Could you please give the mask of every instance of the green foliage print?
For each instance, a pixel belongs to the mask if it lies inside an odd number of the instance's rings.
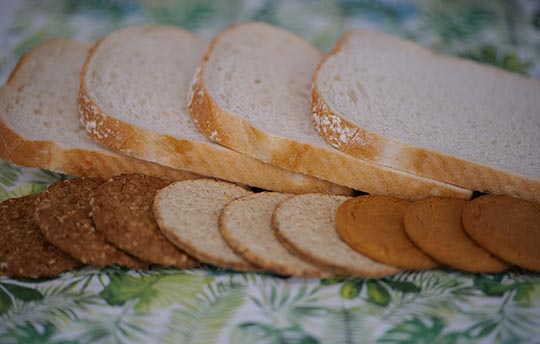
[[[446,325],[442,320],[436,317],[429,317],[425,318],[413,317],[415,318],[406,320],[400,323],[386,332],[377,342],[380,343],[405,344],[411,343],[426,344],[436,343],[445,344],[453,344],[459,342],[460,333],[456,332],[448,333],[442,333]]]
[[[7,187],[14,186],[20,177],[24,172],[23,168],[17,166],[9,163],[5,161],[0,161],[0,185]]]
[[[15,198],[24,196],[32,194],[40,193],[46,189],[47,185],[41,184],[29,183],[9,190],[3,189],[5,188],[0,187],[0,202],[6,200],[10,198]]]
[[[471,50],[460,55],[467,58],[480,62],[489,64],[514,72],[522,74],[526,74],[528,69],[532,66],[532,61],[525,61],[521,59],[513,52],[505,52],[491,44],[484,44]]]
[[[408,293],[419,293],[422,289],[413,283],[406,281],[394,280],[390,278],[378,279],[370,279],[366,280],[359,278],[346,279],[341,285],[340,294],[342,298],[351,300],[359,297],[364,287],[366,299],[369,302],[382,307],[387,306],[392,301],[389,290],[393,290],[397,292]],[[323,280],[320,284],[329,284],[328,280]]]
[[[94,313],[90,316],[86,314],[70,323],[64,329],[66,333],[63,337],[69,340],[77,341],[79,343],[125,343],[129,342],[144,343],[151,342],[158,334],[155,330],[155,325],[150,317],[146,314],[135,311],[132,306],[134,302],[128,301],[126,307],[111,309],[103,305],[98,305],[93,309]]]
[[[262,289],[258,297],[252,296],[251,300],[264,317],[258,321],[249,321],[238,324],[231,333],[229,341],[234,342],[250,342],[256,337],[262,343],[317,343],[318,341],[314,335],[305,330],[311,323],[322,319],[327,312],[326,307],[321,307],[320,303],[332,296],[331,294],[322,292],[322,286],[312,286],[306,281],[295,283],[290,283],[276,279],[267,279],[264,284],[258,287]]]
[[[109,283],[99,295],[110,305],[117,306],[122,306],[129,300],[136,300],[134,309],[139,312],[148,312],[165,308],[174,303],[179,303],[184,304],[189,303],[191,299],[195,297],[205,285],[213,280],[213,277],[206,277],[182,272],[170,273],[161,273],[142,276],[138,276],[125,272],[118,271],[108,273]]]
[[[243,304],[247,297],[247,292],[245,286],[234,283],[226,283],[220,282],[215,285],[211,284],[207,286],[205,290],[190,300],[186,300],[180,308],[177,308],[172,311],[165,335],[161,337],[161,341],[167,343],[213,343],[220,337],[225,326],[234,316],[238,308]]]
[[[99,301],[99,296],[87,289],[88,283],[84,278],[51,281],[43,280],[28,282],[21,280],[11,280],[3,279],[0,283],[0,302],[2,309],[0,313],[0,342],[13,342],[17,343],[24,338],[34,338],[22,342],[53,342],[51,338],[57,329],[78,318],[81,313],[88,313],[91,307],[95,306]]]

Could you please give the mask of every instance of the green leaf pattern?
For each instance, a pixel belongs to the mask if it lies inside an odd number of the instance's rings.
[[[513,269],[505,273],[490,275],[475,275],[444,268],[425,272],[406,272],[384,279],[366,279],[346,277],[323,279],[284,278],[270,274],[238,273],[210,267],[182,271],[165,267],[131,271],[116,267],[97,269],[85,267],[55,278],[30,280],[0,277],[0,343],[145,343],[154,342],[179,343],[530,343],[540,342],[540,274]],[[442,53],[460,56],[535,78],[540,77],[540,5],[534,0],[510,1],[492,0],[417,0],[405,1],[383,0],[244,1],[240,0],[206,1],[165,0],[161,1],[51,0],[14,2],[7,0],[0,3],[0,11],[10,11],[8,22],[1,34],[4,43],[0,45],[0,80],[5,81],[18,58],[32,47],[46,39],[63,36],[94,40],[121,26],[150,22],[182,26],[208,39],[234,21],[261,20],[275,24],[302,35],[324,50],[330,49],[341,34],[352,27],[367,27],[403,36]],[[42,191],[49,184],[69,177],[59,173],[33,168],[24,168],[0,160],[0,201]]]

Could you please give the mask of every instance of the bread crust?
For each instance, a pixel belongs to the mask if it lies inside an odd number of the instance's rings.
[[[242,153],[270,164],[316,177],[370,193],[396,196],[412,199],[417,199],[432,195],[446,196],[466,199],[471,197],[471,191],[448,184],[406,173],[351,157],[343,153],[322,147],[315,146],[276,135],[270,134],[258,129],[248,121],[237,115],[221,108],[218,104],[209,94],[204,82],[204,69],[207,62],[221,36],[238,26],[248,24],[236,24],[225,30],[215,38],[201,61],[201,65],[194,77],[191,98],[188,102],[188,109],[195,123],[204,135],[218,143]]]
[[[348,32],[342,36],[335,46],[321,61],[314,74],[312,86],[312,96],[311,101],[313,122],[315,127],[328,143],[347,154],[368,161],[378,164],[474,190],[496,194],[504,194],[529,200],[540,201],[540,181],[522,175],[501,170],[482,164],[416,146],[383,136],[365,129],[344,119],[342,115],[331,108],[319,91],[317,85],[319,73],[326,61],[331,57],[338,54],[352,32]],[[416,49],[442,59],[461,60],[454,57],[441,55],[420,46],[411,42],[406,42]],[[483,68],[488,68],[493,72],[507,75],[507,73],[496,68],[482,65]],[[346,142],[340,139],[344,132],[353,133],[347,136]],[[471,64],[480,65],[473,61],[466,61]]]
[[[351,189],[309,176],[288,171],[262,162],[224,147],[211,143],[192,141],[150,131],[121,121],[103,112],[91,96],[86,84],[85,76],[90,62],[106,36],[93,46],[81,71],[80,91],[78,97],[78,109],[81,121],[86,127],[89,136],[109,148],[120,153],[174,168],[178,168],[213,177],[270,190],[288,193],[320,192],[324,193],[349,195],[353,193]]]
[[[119,155],[112,152],[66,147],[52,140],[31,140],[19,134],[7,125],[0,116],[0,158],[25,167],[37,167],[76,176],[107,178],[117,174],[139,172],[172,180],[180,180],[200,178],[203,176],[193,173]],[[10,87],[16,80],[23,65],[35,54],[39,53],[40,47],[51,44],[85,44],[80,42],[64,39],[58,39],[45,42],[31,50],[21,57],[4,87]],[[4,89],[0,92],[0,100]]]

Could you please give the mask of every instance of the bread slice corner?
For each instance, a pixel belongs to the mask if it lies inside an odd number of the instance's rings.
[[[69,39],[55,39],[43,43],[33,48],[20,59],[0,93],[0,158],[22,166],[43,168],[75,176],[108,177],[121,173],[141,172],[174,180],[198,178],[197,174],[167,167],[122,156],[101,147],[87,137],[84,129],[78,120],[76,100],[80,69],[92,44],[85,42],[80,42]]]
[[[92,49],[81,72],[80,90],[78,100],[80,117],[90,137],[111,149],[121,153],[175,168],[183,169],[221,179],[270,190],[293,193],[312,192],[351,194],[351,189],[309,176],[293,172],[267,164],[214,143],[200,133],[185,109],[187,90],[198,63],[206,48],[206,44],[192,34],[179,28],[159,25],[147,25],[124,28],[102,38]]]
[[[498,194],[505,194],[531,200],[540,200],[540,136],[538,110],[540,106],[540,82],[475,62],[454,57],[439,55],[415,43],[382,33],[363,30],[354,30],[345,34],[330,53],[321,60],[313,77],[311,103],[314,126],[329,144],[349,155],[378,164],[475,190]]]
[[[323,140],[313,127],[309,106],[309,90],[313,73],[323,54],[308,42],[293,34],[267,24],[259,23],[243,23],[231,26],[216,37],[203,58],[192,85],[188,107],[189,112],[197,126],[205,136],[220,144],[267,163],[297,172],[311,175],[335,183],[371,193],[392,195],[411,199],[422,198],[429,195],[443,195],[461,198],[469,198],[473,192],[466,189],[361,160],[334,149]]]

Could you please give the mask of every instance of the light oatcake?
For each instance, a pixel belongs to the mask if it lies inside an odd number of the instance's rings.
[[[240,271],[255,271],[260,269],[235,253],[228,245],[219,232],[219,215],[226,204],[239,197],[251,194],[251,192],[234,184],[207,179],[177,182],[164,188],[157,193],[154,201],[153,210],[160,228],[165,235],[177,246],[203,262],[226,268],[230,268]]]
[[[328,277],[334,274],[331,270],[310,263],[293,254],[284,247],[277,238],[271,223],[273,211],[279,203],[291,197],[292,195],[268,192],[262,192],[232,200],[222,211],[219,220],[220,231],[223,237],[233,250],[248,261],[262,268],[284,275],[311,277]]]
[[[287,199],[278,205],[273,213],[272,222],[279,240],[293,253],[314,264],[326,267],[334,271],[367,278],[376,278],[399,273],[399,269],[374,261],[349,247],[339,236],[335,227],[335,216],[337,208],[349,197],[317,194],[304,194]]]

